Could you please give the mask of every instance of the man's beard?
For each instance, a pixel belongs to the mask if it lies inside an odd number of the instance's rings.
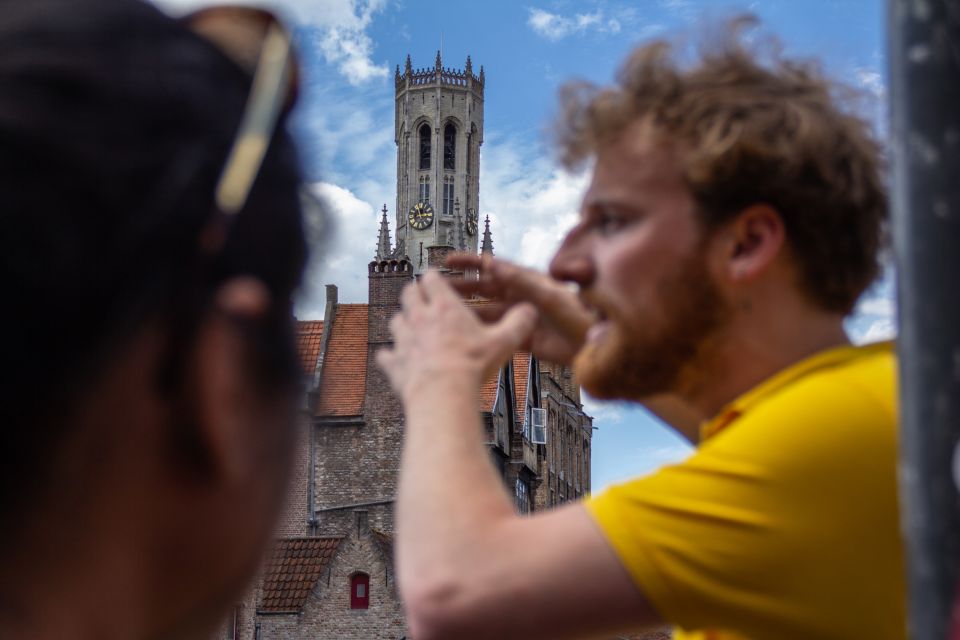
[[[728,307],[710,276],[704,260],[697,252],[680,264],[674,276],[659,283],[655,302],[660,308],[645,316],[654,320],[648,324],[643,317],[623,317],[618,308],[609,308],[607,333],[597,342],[588,342],[575,358],[574,368],[584,388],[598,399],[640,399],[662,393],[690,394],[701,382],[704,367],[716,349],[716,338],[729,318]]]

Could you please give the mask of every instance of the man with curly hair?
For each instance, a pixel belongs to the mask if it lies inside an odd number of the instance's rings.
[[[592,159],[592,178],[577,222],[555,254],[549,276],[486,257],[454,256],[451,265],[481,272],[477,280],[454,284],[430,272],[403,293],[401,313],[392,321],[396,344],[379,356],[405,406],[407,431],[397,507],[398,573],[414,638],[566,638],[671,623],[683,640],[905,638],[903,561],[896,498],[895,364],[890,344],[851,347],[841,322],[877,275],[887,207],[879,149],[865,122],[841,108],[840,91],[811,64],[752,53],[734,34],[687,65],[663,42],[639,48],[626,62],[613,88],[572,85],[563,92],[559,139],[566,164]],[[596,397],[640,401],[662,416],[698,447],[688,459],[573,505],[525,518],[515,515],[482,446],[475,399],[482,381],[521,346],[552,362],[572,362],[583,386]],[[461,303],[457,292],[499,298],[502,314],[480,319]]]

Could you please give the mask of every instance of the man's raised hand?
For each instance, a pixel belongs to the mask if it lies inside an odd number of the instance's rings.
[[[533,304],[539,313],[536,326],[528,341],[522,346],[529,349],[541,360],[559,364],[570,364],[584,342],[586,332],[593,320],[592,316],[569,287],[544,273],[489,256],[480,256],[464,253],[454,253],[447,258],[446,266],[459,270],[477,270],[479,279],[453,280],[453,286],[464,296],[478,295],[491,300],[490,304],[479,306],[474,309],[479,317],[488,322],[497,320],[513,306],[523,303]]]
[[[536,310],[530,305],[516,305],[493,324],[484,324],[471,312],[450,285],[450,281],[433,271],[427,271],[419,281],[406,286],[401,296],[401,311],[389,322],[395,345],[377,352],[377,362],[386,373],[399,396],[406,401],[414,400],[419,392],[434,388],[439,384],[454,384],[468,392],[474,392],[489,377],[526,341],[536,322]]]

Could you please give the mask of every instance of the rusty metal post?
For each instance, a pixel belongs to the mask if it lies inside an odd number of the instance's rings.
[[[893,151],[893,229],[899,280],[901,432],[901,495],[908,559],[910,637],[915,640],[944,640],[947,636],[960,573],[960,493],[954,471],[960,434],[960,0],[888,0],[890,53],[889,58]]]

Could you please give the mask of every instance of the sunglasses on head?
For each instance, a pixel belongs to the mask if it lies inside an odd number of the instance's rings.
[[[215,204],[224,221],[218,233],[205,239],[206,248],[215,251],[221,247],[233,218],[243,209],[259,172],[282,113],[292,108],[298,96],[300,76],[289,33],[271,12],[258,8],[238,6],[215,6],[189,14],[182,19],[190,29],[216,46],[229,58],[252,77],[251,87],[240,124],[215,188]],[[314,246],[322,240],[325,216],[321,204],[310,190],[301,185],[299,194],[306,230]]]

